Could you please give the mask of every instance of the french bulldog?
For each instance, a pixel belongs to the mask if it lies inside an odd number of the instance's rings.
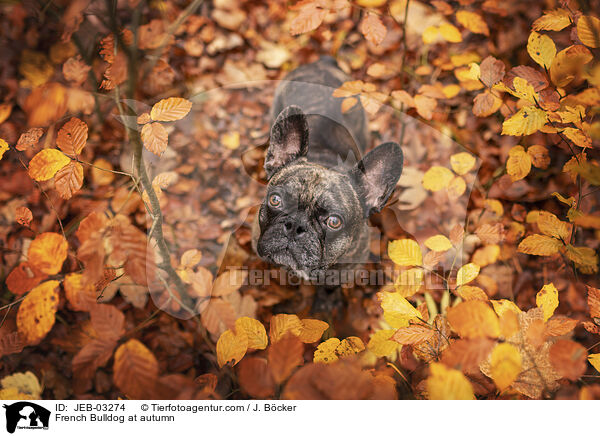
[[[332,97],[332,92],[349,79],[333,58],[325,57],[313,63],[302,66],[289,73],[276,89],[272,113],[273,122],[264,167],[268,181],[265,197],[253,222],[252,247],[259,257],[270,263],[286,267],[302,278],[310,280],[322,273],[334,269],[349,268],[364,261],[368,256],[368,217],[385,206],[397,183],[403,169],[403,154],[398,143],[388,142],[380,145],[362,157],[368,142],[367,118],[360,102],[343,114],[341,110],[341,99]]]

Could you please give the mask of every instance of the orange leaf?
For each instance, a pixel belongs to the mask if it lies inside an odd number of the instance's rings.
[[[96,297],[95,286],[92,284],[84,284],[82,280],[83,276],[81,273],[71,273],[66,276],[63,284],[65,292],[65,296],[75,311],[89,311],[92,306],[96,304]]]
[[[231,330],[226,330],[219,338],[216,345],[216,350],[219,367],[222,367],[230,362],[233,367],[244,357],[248,348],[248,338],[244,330],[237,330],[234,332]]]
[[[15,216],[16,222],[24,226],[29,227],[30,224],[33,218],[32,212],[26,207],[22,206],[21,206],[17,208],[15,212],[16,212]]]
[[[63,263],[67,256],[68,243],[62,235],[48,232],[40,234],[36,238],[31,244],[28,251],[28,259],[31,264],[46,274],[56,274],[60,272]]]
[[[155,154],[159,156],[166,150],[168,143],[168,133],[162,124],[154,122],[156,123],[149,123],[144,125],[141,132],[141,137],[145,148]]]
[[[40,283],[47,275],[43,273],[28,262],[21,263],[12,270],[7,277],[5,282],[10,292],[11,292],[17,295],[21,295],[30,290]]]
[[[435,332],[431,327],[419,324],[415,324],[407,327],[401,328],[397,330],[394,334],[391,339],[403,345],[416,345],[421,343],[427,341],[432,338]]]
[[[318,341],[322,336],[325,331],[329,328],[329,324],[323,321],[315,319],[302,319],[302,326],[301,331],[299,335],[299,339],[304,343],[312,343]]]
[[[472,300],[463,302],[454,307],[449,308],[447,317],[452,329],[458,333],[461,337],[468,338],[488,337],[497,338],[500,333],[499,323],[498,318],[492,309],[484,301]]]
[[[139,341],[135,339],[131,339],[120,346],[115,353],[114,357],[113,376],[115,385],[130,399],[141,399],[153,397],[153,392],[159,369],[157,360],[151,351]]]
[[[77,118],[71,118],[58,132],[56,140],[57,146],[67,155],[73,157],[80,154],[86,144],[88,136],[88,127],[86,123]]]
[[[561,336],[570,333],[577,325],[579,321],[578,320],[569,318],[565,316],[555,315],[552,319],[548,320],[546,324],[546,333],[550,336]]]
[[[83,181],[83,168],[79,162],[72,161],[56,173],[54,181],[55,183],[55,187],[61,197],[65,199],[70,199],[76,191],[77,192],[82,187]]]
[[[29,292],[19,307],[16,320],[18,331],[22,335],[25,342],[29,344],[35,344],[42,340],[53,327],[55,320],[55,315],[58,305],[59,298],[58,291],[59,280],[51,280],[43,283]]]
[[[478,14],[469,11],[461,10],[456,13],[456,17],[458,22],[463,26],[472,32],[489,36],[489,29],[486,23],[482,17]]]
[[[582,345],[576,342],[569,340],[559,340],[551,346],[549,354],[550,362],[554,368],[562,377],[576,382],[585,372],[587,368],[587,358],[588,354],[586,348]]]
[[[304,362],[303,355],[303,345],[299,338],[288,332],[285,336],[275,343],[270,346],[268,350],[268,360],[271,373],[276,383],[280,384],[286,380],[292,373],[295,368],[299,366]]]
[[[153,105],[150,115],[153,121],[175,121],[184,118],[189,112],[191,110],[192,104],[189,100],[177,97],[170,97],[172,98],[163,99]]]
[[[387,29],[378,16],[374,14],[368,13],[363,19],[360,26],[360,31],[365,37],[368,41],[375,45],[379,45],[384,39],[387,33]]]

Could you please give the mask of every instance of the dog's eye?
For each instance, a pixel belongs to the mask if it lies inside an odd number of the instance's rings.
[[[282,201],[280,196],[277,194],[273,194],[269,196],[268,202],[271,207],[278,208],[281,204]]]
[[[342,224],[342,222],[341,218],[337,215],[332,215],[328,217],[326,222],[327,226],[331,229],[336,230],[340,228]]]

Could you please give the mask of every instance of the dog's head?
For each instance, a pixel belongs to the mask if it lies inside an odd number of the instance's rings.
[[[264,165],[269,182],[266,196],[257,214],[253,235],[253,246],[258,255],[266,261],[287,267],[305,277],[315,272],[326,270],[354,249],[359,239],[366,230],[366,218],[383,208],[394,189],[402,171],[403,157],[400,147],[395,142],[382,144],[370,152],[351,169],[343,171],[329,169],[315,163],[308,162],[306,158],[309,148],[309,131],[307,118],[298,106],[288,106],[278,116],[271,129],[270,142]]]

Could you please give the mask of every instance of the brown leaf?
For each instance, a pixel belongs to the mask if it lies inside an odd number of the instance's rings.
[[[533,87],[535,92],[539,92],[548,87],[549,83],[547,78],[544,73],[543,73],[538,70],[528,66],[518,66],[513,68],[508,72],[503,81],[508,88],[513,88],[513,81],[515,77],[520,77],[526,80]]]
[[[15,211],[15,218],[17,223],[24,226],[29,227],[30,224],[33,218],[32,212],[26,207],[22,206],[19,206]]]
[[[291,374],[296,367],[300,366],[304,362],[303,355],[303,350],[304,346],[298,337],[289,332],[277,342],[271,344],[268,350],[268,358],[269,368],[275,382],[279,384],[283,383]]]
[[[57,172],[54,178],[55,187],[60,196],[65,199],[70,199],[73,195],[75,193],[81,189],[83,182],[83,166],[78,162],[73,161]]]
[[[468,373],[478,372],[480,363],[489,356],[496,342],[487,338],[476,338],[474,339],[460,339],[455,341],[443,352],[441,361],[448,366],[462,371]]]
[[[157,360],[151,351],[139,341],[135,339],[131,339],[118,348],[114,356],[113,377],[115,385],[129,398],[134,399],[140,399],[151,398],[153,395],[154,385],[158,376],[159,369]]]
[[[504,229],[501,223],[497,223],[493,225],[485,224],[477,228],[475,232],[482,242],[486,244],[497,244],[501,242],[504,238]]]
[[[474,99],[473,114],[479,117],[486,117],[491,115],[500,109],[502,104],[502,100],[486,89],[485,91],[477,95]]]
[[[407,327],[401,328],[397,330],[391,338],[393,340],[403,345],[414,345],[419,344],[428,340],[432,338],[434,334],[434,331],[431,327],[419,324],[415,324]]]
[[[427,120],[431,120],[433,116],[433,112],[437,105],[437,100],[433,99],[433,98],[421,95],[416,95],[414,98],[416,110],[420,116]]]
[[[586,285],[588,292],[588,299],[587,299],[590,315],[592,318],[596,318],[600,317],[600,290]]]
[[[505,66],[503,62],[491,56],[488,56],[481,62],[480,67],[480,79],[486,86],[490,88],[494,85],[502,80],[504,76],[505,72]]]
[[[77,118],[71,118],[59,131],[57,135],[56,141],[58,148],[62,150],[67,156],[74,157],[80,154],[82,150],[85,146],[88,138],[88,128],[87,124]]]
[[[585,372],[587,368],[587,358],[588,354],[586,348],[580,344],[570,340],[559,340],[551,346],[549,355],[550,361],[555,370],[564,378],[574,381],[578,380]]]
[[[157,122],[156,122],[146,124],[142,127],[141,136],[144,146],[146,149],[159,156],[166,150],[168,143],[168,134],[163,125]]]
[[[266,359],[252,356],[244,358],[237,366],[237,374],[240,387],[253,398],[261,398],[259,399],[269,398],[275,395],[275,383],[268,367]]]
[[[124,333],[125,317],[123,313],[113,305],[105,304],[96,304],[90,309],[91,322],[99,338],[108,341],[117,341]]]
[[[548,320],[546,324],[546,334],[550,336],[560,336],[565,335],[571,332],[577,325],[579,321],[578,320],[559,315],[555,315],[553,318]]]
[[[20,333],[15,331],[11,333],[5,334],[0,337],[0,356],[3,356],[11,354],[20,353],[24,347],[25,343]]]
[[[367,13],[363,19],[360,25],[360,30],[367,40],[373,44],[378,45],[384,40],[387,33],[387,29],[385,25],[381,22],[380,18],[376,15],[371,13]]]
[[[44,130],[40,128],[32,128],[24,132],[26,133],[21,134],[15,147],[18,151],[24,151],[29,148],[33,148],[38,142],[40,138],[43,134]]]
[[[321,24],[328,12],[327,10],[319,8],[315,2],[308,2],[303,4],[298,15],[294,18],[290,24],[290,31],[292,35],[296,35],[314,30]]]
[[[79,378],[90,379],[94,377],[98,368],[104,366],[112,356],[112,354],[117,342],[113,340],[97,339],[93,339],[82,348],[79,351],[74,357],[72,363],[73,374],[75,378]]]

